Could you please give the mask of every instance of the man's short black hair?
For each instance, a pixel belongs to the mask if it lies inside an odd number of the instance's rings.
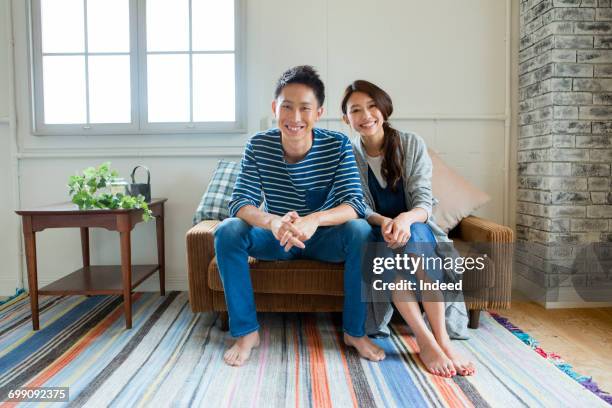
[[[294,83],[306,85],[312,89],[318,101],[319,107],[323,106],[325,95],[324,85],[315,68],[309,65],[301,65],[289,69],[282,74],[277,83],[274,96],[276,100],[279,96],[283,88],[288,85]]]

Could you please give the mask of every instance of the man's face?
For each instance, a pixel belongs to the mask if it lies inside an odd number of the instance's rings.
[[[309,87],[305,85],[296,83],[285,86],[281,91],[279,95],[272,103],[272,108],[279,127],[283,136],[287,138],[296,139],[306,138],[311,136],[312,129],[323,113],[323,107],[319,107],[314,91]]]

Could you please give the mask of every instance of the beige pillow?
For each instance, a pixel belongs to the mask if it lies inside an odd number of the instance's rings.
[[[427,149],[433,163],[432,185],[433,195],[439,202],[433,209],[433,213],[436,223],[447,233],[457,225],[464,218],[471,214],[490,200],[490,196],[476,187],[460,175],[447,166],[433,150]]]

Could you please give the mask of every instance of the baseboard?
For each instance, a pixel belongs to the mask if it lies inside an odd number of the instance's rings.
[[[585,300],[585,298],[597,299],[610,298],[610,288],[600,288],[594,287],[584,288],[580,288],[582,293],[578,293],[574,287],[562,287],[555,289],[551,300],[551,289],[547,289],[521,276],[515,276],[513,288],[520,293],[522,299],[533,301],[541,305],[547,309],[570,308],[591,308],[612,307],[612,301],[593,301]]]

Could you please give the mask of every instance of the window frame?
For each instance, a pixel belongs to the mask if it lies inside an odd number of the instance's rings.
[[[128,123],[80,124],[44,124],[43,66],[41,12],[41,0],[29,0],[28,5],[28,18],[30,38],[30,80],[32,84],[31,102],[32,116],[32,133],[37,136],[54,135],[111,135],[168,134],[244,133],[246,129],[246,117],[245,54],[244,50],[245,36],[244,0],[234,0],[234,54],[235,120],[231,122],[148,122],[147,113],[147,60],[146,37],[146,0],[129,0],[130,48],[130,75],[131,87],[130,92],[132,121]],[[87,80],[87,61],[89,55],[111,55],[115,53],[88,53],[86,40],[84,54],[85,52],[86,82]],[[190,72],[190,96],[193,92],[193,78]],[[83,55],[83,53],[59,53],[51,55]],[[190,57],[190,71],[191,69],[191,56],[198,53],[191,50],[186,52]],[[84,32],[87,36],[87,21],[84,21]],[[191,20],[191,0],[188,0]],[[86,93],[86,104],[89,104],[89,97]],[[87,109],[87,120],[89,120],[89,109]],[[190,102],[193,110],[193,97]],[[83,0],[85,5],[86,11],[87,1]],[[191,26],[189,35],[191,40]],[[123,55],[127,53],[116,53]]]

